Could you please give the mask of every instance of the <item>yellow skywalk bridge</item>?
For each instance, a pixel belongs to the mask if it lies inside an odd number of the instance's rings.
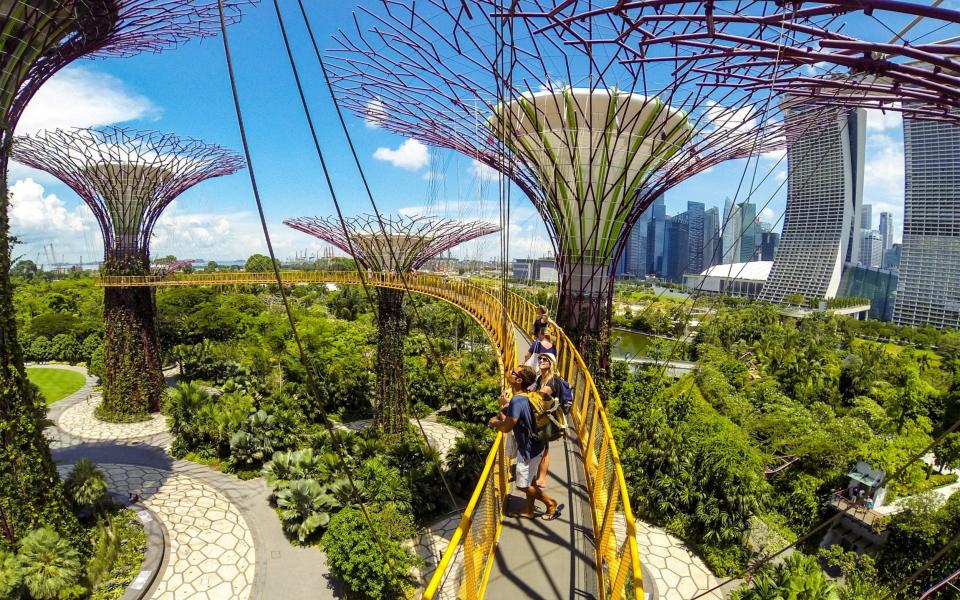
[[[503,435],[498,432],[477,486],[422,598],[427,599],[481,599],[488,593],[492,598],[509,597],[555,598],[644,599],[643,584],[634,523],[620,461],[601,398],[581,355],[564,332],[553,322],[559,359],[558,370],[574,389],[575,401],[571,412],[574,432],[551,450],[551,494],[566,505],[563,517],[554,522],[530,521],[503,523],[509,499],[509,460],[506,455]],[[480,324],[497,349],[502,373],[516,365],[527,343],[523,331],[534,322],[535,306],[511,291],[504,307],[499,289],[491,285],[428,274],[385,275],[373,274],[362,277],[355,271],[293,271],[280,274],[285,285],[323,284],[366,285],[412,291],[443,300],[465,311]],[[275,285],[274,273],[227,272],[157,276],[102,277],[97,284],[103,287]]]

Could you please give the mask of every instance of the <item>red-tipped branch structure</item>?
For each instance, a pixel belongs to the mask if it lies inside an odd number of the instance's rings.
[[[361,267],[372,273],[402,274],[412,272],[431,259],[464,242],[499,231],[499,227],[483,221],[455,221],[426,216],[410,217],[379,217],[374,214],[345,219],[303,217],[283,221],[286,225],[332,244],[355,258]],[[389,433],[402,434],[407,430],[407,394],[403,358],[403,344],[409,329],[408,321],[403,309],[404,291],[377,287],[378,312],[377,361],[376,370],[378,382],[377,402],[374,412],[376,426]]]
[[[13,157],[16,161],[52,174],[74,190],[93,212],[102,232],[104,244],[103,273],[109,275],[150,275],[150,241],[155,226],[163,211],[180,194],[204,180],[233,173],[244,166],[242,158],[231,151],[193,139],[112,127],[101,129],[60,130],[15,138]],[[150,288],[105,288],[104,312],[106,333],[103,416],[123,420],[142,418],[149,411],[158,411],[163,390],[162,360],[155,317],[154,300]]]
[[[61,68],[82,57],[128,55],[171,48],[188,39],[215,35],[219,29],[218,0],[0,0],[0,113],[0,399],[0,534],[11,544],[28,530],[44,525],[77,538],[77,523],[68,508],[42,431],[45,413],[43,402],[32,393],[24,372],[22,351],[18,344],[9,274],[11,258],[9,243],[8,192],[7,187],[9,154],[14,131],[27,104],[42,84]],[[238,20],[240,8],[251,0],[222,0],[228,23]]]

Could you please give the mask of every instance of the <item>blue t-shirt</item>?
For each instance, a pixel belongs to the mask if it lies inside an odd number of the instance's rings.
[[[517,422],[512,430],[517,445],[518,453],[528,460],[541,454],[546,445],[533,439],[532,435],[535,430],[535,421],[532,406],[526,395],[514,395],[503,414],[509,417],[516,418]]]
[[[529,346],[528,352],[532,354],[543,353],[548,353],[557,356],[556,346],[554,345],[549,348],[545,348],[540,340],[536,340]]]

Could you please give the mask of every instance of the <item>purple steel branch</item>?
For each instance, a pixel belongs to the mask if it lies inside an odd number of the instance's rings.
[[[215,36],[219,30],[218,0],[74,0],[68,3],[57,0],[6,0],[0,7],[0,22],[12,24],[0,37],[0,44],[7,49],[0,53],[0,132],[0,144],[6,150],[19,118],[29,101],[43,83],[64,66],[81,57],[125,56],[145,52],[158,52],[175,46],[192,38]],[[241,7],[251,4],[257,0],[221,0],[229,23],[239,20]],[[16,51],[17,44],[29,48],[25,53]]]
[[[379,220],[376,215],[362,215],[345,219],[343,224],[337,217],[318,218],[314,217],[302,217],[284,220],[285,225],[327,242],[353,256],[363,267],[378,271],[412,271],[446,251],[464,242],[499,231],[500,227],[484,221],[464,221],[444,219],[430,216],[409,216],[383,217]],[[400,265],[397,269],[392,268],[394,260]]]
[[[129,256],[133,254],[147,255],[153,229],[164,209],[181,193],[204,180],[232,173],[244,167],[243,159],[232,151],[191,138],[181,138],[170,134],[113,127],[98,129],[80,129],[47,131],[33,136],[18,136],[13,143],[13,158],[18,162],[51,173],[70,187],[82,198],[94,214],[103,234],[106,258]]]
[[[918,3],[889,0],[841,0],[787,4],[755,0],[749,2],[673,0],[643,0],[611,3],[600,7],[582,0],[570,0],[548,8],[537,0],[514,3],[500,14],[538,23],[536,31],[552,31],[593,53],[598,46],[611,45],[634,55],[628,62],[647,63],[680,59],[708,69],[727,80],[724,85],[736,87],[738,78],[750,78],[758,89],[766,83],[770,92],[810,97],[825,105],[858,106],[905,111],[921,118],[960,120],[960,63],[956,60],[960,47],[952,44],[960,30],[960,11]],[[932,25],[926,29],[954,34],[943,43],[911,42],[882,24],[891,17],[913,17]],[[857,16],[869,20],[873,30],[894,37],[893,41],[860,39],[840,30]],[[651,48],[674,47],[674,56],[650,56]],[[810,77],[812,67],[823,72],[823,77]]]

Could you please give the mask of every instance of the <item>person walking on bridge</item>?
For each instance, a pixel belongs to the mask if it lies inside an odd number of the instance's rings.
[[[532,519],[536,517],[535,504],[538,499],[547,507],[543,519],[548,520],[556,519],[558,503],[545,494],[543,490],[534,484],[546,445],[535,439],[534,434],[536,430],[533,408],[525,392],[536,380],[536,373],[530,366],[518,365],[509,372],[507,377],[510,387],[501,397],[502,410],[489,420],[489,424],[504,433],[514,433],[517,448],[516,479],[517,488],[526,494],[526,504],[523,511],[509,514],[508,516]]]

